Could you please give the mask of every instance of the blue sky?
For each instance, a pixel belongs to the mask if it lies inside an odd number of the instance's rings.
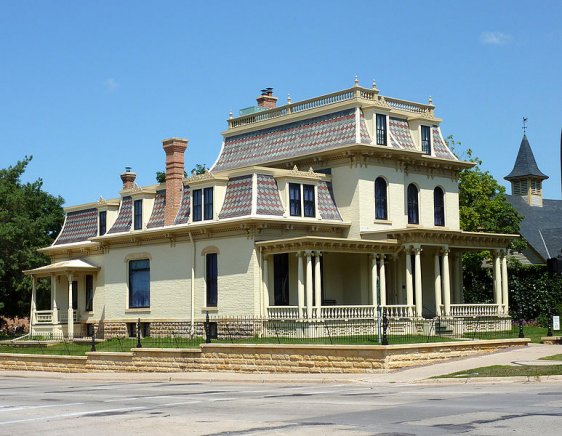
[[[558,1],[288,1],[231,1],[199,2],[175,1],[3,1],[0,6],[0,167],[4,168],[27,155],[34,155],[25,180],[43,177],[45,190],[64,198],[67,206],[117,196],[121,186],[119,175],[127,164],[133,167],[140,185],[154,184],[156,171],[165,168],[161,140],[175,135],[190,139],[185,163],[188,170],[198,163],[212,164],[219,151],[228,113],[253,104],[261,88],[271,86],[282,103],[289,92],[294,102],[348,87],[357,73],[361,84],[368,87],[375,78],[382,95],[423,102],[431,95],[445,136],[451,134],[474,151],[498,180],[511,171],[521,139],[521,117],[528,117],[528,136],[540,169],[551,177],[543,184],[546,198],[560,198],[560,130],[562,126],[562,2]]]

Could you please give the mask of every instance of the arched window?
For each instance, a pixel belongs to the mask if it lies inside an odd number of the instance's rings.
[[[378,177],[375,181],[375,219],[379,219],[384,220],[388,219],[387,206],[387,183],[382,177]]]
[[[409,184],[407,191],[407,197],[408,219],[408,224],[419,224],[419,216],[418,193],[418,188],[413,184]]]
[[[444,191],[439,187],[434,188],[434,226],[444,226],[445,224],[444,198]]]

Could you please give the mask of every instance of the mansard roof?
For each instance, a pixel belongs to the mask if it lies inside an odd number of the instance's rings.
[[[70,212],[68,212],[62,229],[58,237],[53,245],[67,244],[86,240],[97,235],[97,226],[98,214],[96,208],[88,208],[88,209]]]
[[[525,177],[531,177],[541,179],[541,180],[548,179],[548,176],[540,171],[536,162],[530,145],[525,134],[522,139],[514,167],[508,175],[503,178],[506,180],[511,181],[518,178]]]

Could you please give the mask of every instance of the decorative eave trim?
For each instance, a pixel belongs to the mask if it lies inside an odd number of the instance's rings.
[[[260,248],[264,254],[271,254],[287,252],[295,252],[309,250],[323,250],[333,252],[383,254],[392,254],[396,253],[400,250],[400,246],[396,240],[387,240],[375,241],[337,238],[304,236],[306,237],[289,238],[274,240],[268,240],[256,242],[256,247]]]

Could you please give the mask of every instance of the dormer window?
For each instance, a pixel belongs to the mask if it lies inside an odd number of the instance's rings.
[[[429,155],[431,154],[431,146],[430,131],[430,127],[428,126],[421,126],[421,148],[423,153]]]
[[[134,206],[133,225],[133,229],[136,230],[141,230],[142,228],[142,199],[139,199],[134,201]]]
[[[101,211],[98,216],[99,232],[99,236],[100,236],[104,235],[107,231],[107,212],[105,211]]]
[[[213,218],[213,187],[209,187],[204,189],[204,220],[212,220]]]
[[[310,185],[294,183],[289,183],[289,207],[291,216],[303,216],[303,210],[304,212],[304,217],[310,217],[314,218],[316,216],[315,203],[315,189],[314,185]]]
[[[376,114],[376,145],[387,145],[387,127],[386,116],[381,114]]]
[[[192,194],[193,208],[193,216],[192,221],[195,222],[205,220],[212,220],[214,211],[213,208],[213,187],[207,187],[209,188],[199,189],[193,190]]]

